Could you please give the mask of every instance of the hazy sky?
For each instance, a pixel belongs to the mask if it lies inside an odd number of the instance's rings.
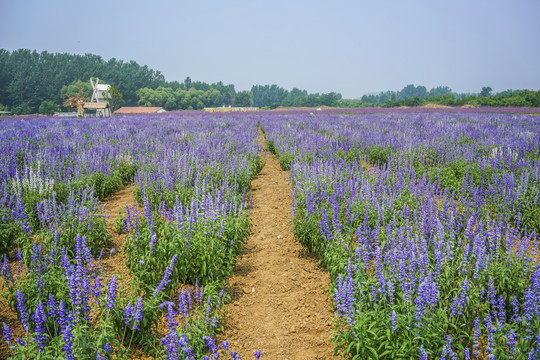
[[[540,0],[496,0],[409,0],[334,1],[300,0],[159,1],[128,1],[0,0],[0,47],[11,51],[20,48],[82,54],[91,53],[110,59],[132,60],[162,72],[167,80],[182,80],[187,76],[199,81],[233,83],[237,90],[250,89],[253,84],[275,84],[288,89],[296,87],[313,92],[341,92],[345,98],[357,98],[366,93],[388,90],[399,90],[408,84],[423,85],[429,88],[443,84],[458,92],[479,92],[482,86],[491,86],[495,92],[510,89],[540,89]]]

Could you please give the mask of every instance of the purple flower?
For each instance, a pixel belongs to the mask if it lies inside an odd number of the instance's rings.
[[[17,291],[16,295],[18,304],[17,303],[17,308],[19,312],[20,316],[20,320],[23,327],[28,334],[29,328],[29,317],[28,313],[25,308],[26,304],[26,299],[25,301],[24,295],[18,288]]]
[[[226,340],[224,340],[221,345],[222,349],[227,351],[228,350],[230,345],[228,341]]]
[[[256,350],[254,353],[255,358],[258,360],[260,359],[261,353],[259,350]]]
[[[523,308],[524,316],[528,325],[533,317],[537,314],[538,310],[538,303],[534,292],[532,288],[530,286],[525,292],[525,296]]]
[[[184,291],[186,290],[182,289],[180,294],[179,295],[179,312],[181,316],[185,319],[188,315],[188,314],[191,309],[187,294],[190,291]]]
[[[76,359],[73,354],[72,349],[73,343],[73,339],[74,337],[72,333],[74,325],[74,317],[73,312],[70,312],[67,317],[65,323],[65,325],[63,331],[63,340],[65,344],[63,348],[66,354],[66,358],[69,360],[74,360]]]
[[[214,339],[210,336],[205,336],[204,335],[203,340],[205,340],[205,347],[212,353],[213,353],[217,352],[218,348],[215,343],[215,339]]]
[[[13,336],[13,332],[11,328],[4,322],[3,325],[3,338],[8,344],[9,346],[12,341],[13,341],[12,336]]]
[[[513,313],[512,320],[514,322],[520,322],[521,320],[520,316],[519,315],[519,302],[516,295],[514,298],[512,302]]]
[[[4,278],[5,283],[8,284],[11,282],[12,287],[14,284],[14,278],[9,263],[5,254],[4,253],[4,257],[3,262],[1,266],[1,274]]]
[[[117,288],[116,280],[115,275],[112,275],[111,278],[108,288],[108,292],[107,293],[108,297],[108,301],[107,302],[106,307],[111,310],[114,308]]]
[[[21,278],[22,269],[23,263],[23,258],[22,253],[20,249],[18,249],[17,248],[16,255],[18,261],[17,272],[17,276],[20,281]]]
[[[132,316],[133,310],[132,306],[131,308],[131,303],[129,303],[125,306],[124,311],[124,319],[126,326],[129,326],[130,324],[130,320]]]
[[[172,274],[175,262],[176,262],[178,255],[175,254],[172,258],[169,265],[166,269],[164,273],[164,275],[160,283],[153,293],[153,297],[155,298],[159,292],[163,291],[163,290],[167,285],[169,282],[169,278]]]
[[[465,360],[470,360],[470,349],[467,347],[466,346],[463,352],[463,355]]]
[[[428,355],[425,351],[423,346],[423,344],[419,350],[419,356],[420,360],[426,360],[428,359]]]
[[[60,300],[59,304],[57,309],[59,317],[58,323],[59,323],[61,327],[61,328],[62,333],[65,326],[65,319],[66,309],[63,300]]]
[[[473,354],[477,357],[479,356],[480,352],[479,337],[480,339],[481,334],[479,326],[479,318],[477,317],[474,321],[474,335],[473,350]]]
[[[396,329],[397,316],[395,310],[392,310],[391,319],[392,324],[391,327],[391,328],[394,332]]]
[[[509,345],[510,359],[512,359],[515,352],[516,338],[515,330],[511,329],[508,334],[507,341],[508,347]]]
[[[56,316],[56,303],[54,298],[50,292],[47,303],[47,306],[49,310],[48,313],[49,317],[53,318],[53,320]]]
[[[491,315],[487,314],[486,316],[485,323],[488,333],[487,340],[488,338],[488,345],[486,348],[486,352],[488,355],[488,359],[494,359],[494,355],[493,354],[494,350],[493,335],[495,328],[493,328]]]
[[[37,339],[38,343],[39,351],[42,352],[45,346],[45,340],[46,338],[44,325],[46,321],[46,317],[45,312],[43,305],[41,301],[39,301],[36,307],[35,315],[34,313],[33,317],[35,324],[35,331],[37,334]]]
[[[462,309],[465,308],[467,300],[467,292],[469,288],[468,278],[465,278],[463,284],[462,284],[460,293],[458,298],[457,296],[453,298],[453,303],[450,309],[450,316],[454,316],[457,314],[462,315]]]
[[[94,284],[92,288],[92,291],[94,299],[99,305],[100,303],[99,298],[101,294],[101,290],[102,284],[101,284],[99,275],[97,275],[94,280]]]
[[[350,260],[347,270],[347,276],[344,280],[341,274],[339,274],[336,283],[336,288],[334,294],[334,300],[336,303],[336,314],[340,317],[344,317],[349,325],[355,325],[354,315],[355,317],[355,305],[356,301],[355,292],[356,286],[352,274],[353,269]]]
[[[500,295],[498,301],[498,314],[497,318],[501,328],[503,327],[506,320],[505,303],[504,299],[502,295]]]
[[[183,347],[187,346],[188,344],[188,340],[184,334],[183,333],[179,340],[179,345]]]
[[[139,297],[139,298],[135,307],[133,309],[132,307],[133,313],[133,323],[131,329],[133,330],[135,329],[140,330],[139,326],[138,325],[141,321],[143,317],[143,302],[142,297]]]
[[[449,355],[451,360],[457,360],[457,357],[455,353],[453,352],[451,344],[451,335],[446,335],[445,338],[447,342],[445,346],[443,348],[441,355],[441,359],[445,359],[447,354],[448,355]]]
[[[425,311],[425,308],[429,306],[434,306],[438,301],[439,292],[437,283],[433,281],[432,273],[429,273],[419,285],[417,291],[418,295],[414,302],[415,302],[416,306],[415,314],[414,318],[417,320],[416,325],[418,328],[421,324],[421,321]]]
[[[110,343],[106,343],[104,346],[104,351],[107,352],[111,352],[111,347]]]

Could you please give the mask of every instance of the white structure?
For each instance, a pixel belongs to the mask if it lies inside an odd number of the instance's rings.
[[[107,117],[111,116],[110,105],[108,101],[108,92],[111,86],[112,85],[106,84],[99,84],[99,79],[98,77],[94,83],[91,77],[90,82],[92,86],[93,91],[90,103],[86,103],[83,108],[87,109],[96,110],[96,117]]]

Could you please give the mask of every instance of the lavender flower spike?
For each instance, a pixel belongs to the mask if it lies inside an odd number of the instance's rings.
[[[25,297],[24,299],[24,295],[18,288],[17,291],[17,295],[16,293],[17,301],[18,301],[17,308],[20,314],[20,320],[26,332],[30,331],[29,330],[29,317],[28,313],[25,308],[26,304]]]
[[[112,275],[111,278],[109,285],[107,294],[108,296],[108,300],[106,306],[107,308],[111,310],[114,308],[117,286],[115,275]]]
[[[13,332],[11,328],[4,322],[3,325],[3,339],[10,345],[13,340],[12,335],[13,337]]]
[[[169,265],[165,270],[164,275],[160,283],[153,293],[153,297],[155,298],[159,292],[163,291],[163,290],[167,285],[169,282],[169,278],[171,275],[173,271],[174,267],[174,265],[178,257],[179,256],[175,254],[172,258]]]

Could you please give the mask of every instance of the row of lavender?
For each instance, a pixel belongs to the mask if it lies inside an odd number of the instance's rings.
[[[229,116],[175,115],[64,121],[52,119],[3,120],[0,124],[0,180],[0,230],[3,240],[2,283],[3,293],[19,319],[18,323],[4,324],[3,335],[9,347],[2,352],[5,356],[32,358],[104,359],[133,357],[134,351],[142,351],[159,358],[215,358],[229,350],[226,342],[218,346],[213,339],[224,311],[223,278],[231,272],[243,241],[251,227],[245,210],[248,184],[264,163],[258,156],[257,127],[246,118],[234,119]],[[128,206],[119,218],[118,231],[128,233],[124,251],[128,274],[112,274],[103,263],[116,251],[110,248],[105,216],[97,201],[132,182],[139,206]],[[167,331],[159,331],[162,316],[166,317]],[[238,356],[233,350],[229,355],[233,359]]]
[[[536,359],[540,357],[540,252],[537,236],[540,218],[540,116],[489,114],[388,114],[357,115],[286,115],[279,118],[263,116],[261,120],[269,149],[277,154],[282,167],[290,170],[294,196],[294,232],[299,241],[317,254],[333,278],[332,293],[336,308],[336,326],[334,336],[336,351],[353,358],[466,358]]]

